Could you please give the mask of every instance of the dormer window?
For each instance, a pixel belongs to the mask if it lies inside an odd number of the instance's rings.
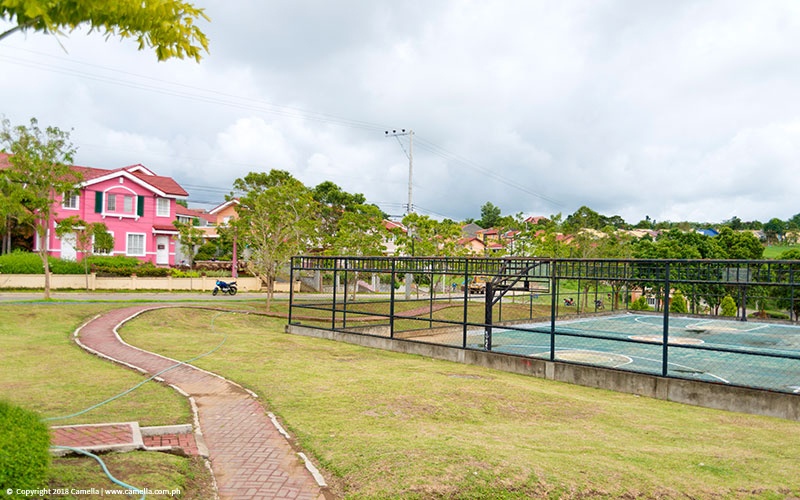
[[[72,192],[70,193],[64,193],[62,200],[62,207],[65,209],[73,209],[75,210],[79,209],[79,204],[80,196],[78,192]]]

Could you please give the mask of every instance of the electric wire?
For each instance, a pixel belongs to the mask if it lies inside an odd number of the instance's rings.
[[[212,104],[282,116],[373,131],[386,130],[386,127],[371,122],[341,117],[334,115],[271,103],[267,101],[243,97],[205,88],[171,82],[133,73],[84,62],[72,60],[28,49],[12,47],[17,50],[71,64],[78,64],[114,73],[139,78],[140,82],[133,82],[112,76],[105,76],[89,73],[63,66],[36,62],[17,57],[0,54],[0,60],[23,66],[122,86]],[[559,207],[564,206],[554,199],[520,185],[519,183],[477,163],[422,138],[418,137],[416,141],[419,148],[450,162],[465,166],[495,181]],[[399,138],[395,136],[407,158],[411,156]],[[146,83],[140,80],[155,82],[152,84]],[[165,85],[174,87],[169,90]]]

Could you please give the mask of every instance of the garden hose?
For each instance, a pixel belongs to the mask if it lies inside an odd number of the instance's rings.
[[[211,354],[220,349],[225,343],[227,339],[227,334],[223,333],[222,341],[212,349],[206,352],[185,361],[181,361],[169,367],[162,370],[130,388],[112,397],[78,412],[65,416],[51,417],[42,419],[43,422],[47,422],[66,419],[81,415],[126,395],[164,373],[183,365],[186,365]],[[57,449],[64,449],[94,458],[101,466],[104,472],[113,483],[135,492],[142,494],[141,499],[145,499],[145,491],[125,483],[114,478],[108,470],[104,462],[98,456],[86,451],[77,448],[65,446],[54,446],[50,448]],[[215,321],[221,314],[236,314],[232,311],[219,312],[211,319],[211,327],[212,333],[218,333],[215,328]]]

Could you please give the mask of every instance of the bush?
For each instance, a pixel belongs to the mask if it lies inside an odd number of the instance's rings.
[[[48,428],[35,413],[13,405],[0,399],[0,489],[4,494],[7,489],[39,489],[46,486],[47,471],[50,459],[49,451],[50,437]]]
[[[48,259],[51,273],[56,274],[84,274],[85,270],[84,263],[75,261],[65,260],[59,258],[49,257]]]
[[[673,294],[671,299],[669,308],[670,312],[679,313],[688,313],[688,309],[687,304],[685,298],[680,290],[676,290]]]
[[[213,243],[209,242],[199,247],[194,257],[194,261],[203,260],[210,260],[216,257],[217,251],[217,247]]]
[[[90,266],[101,267],[105,269],[126,268],[136,267],[141,263],[136,257],[129,257],[120,255],[118,256],[89,256],[89,262]]]
[[[632,310],[645,311],[650,310],[646,297],[642,296],[636,300],[631,303],[630,308]]]
[[[737,311],[737,307],[735,301],[730,295],[726,295],[722,300],[720,304],[721,316],[726,316],[731,317],[736,316]]]
[[[18,250],[11,253],[0,256],[0,273],[7,274],[43,274],[44,270],[41,258],[38,254],[34,253],[21,251]]]

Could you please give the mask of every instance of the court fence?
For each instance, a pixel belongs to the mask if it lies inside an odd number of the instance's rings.
[[[297,256],[291,260],[292,282],[301,282],[308,293],[290,295],[289,325],[489,352],[682,379],[800,395],[800,261],[575,259],[418,257],[337,257]]]

